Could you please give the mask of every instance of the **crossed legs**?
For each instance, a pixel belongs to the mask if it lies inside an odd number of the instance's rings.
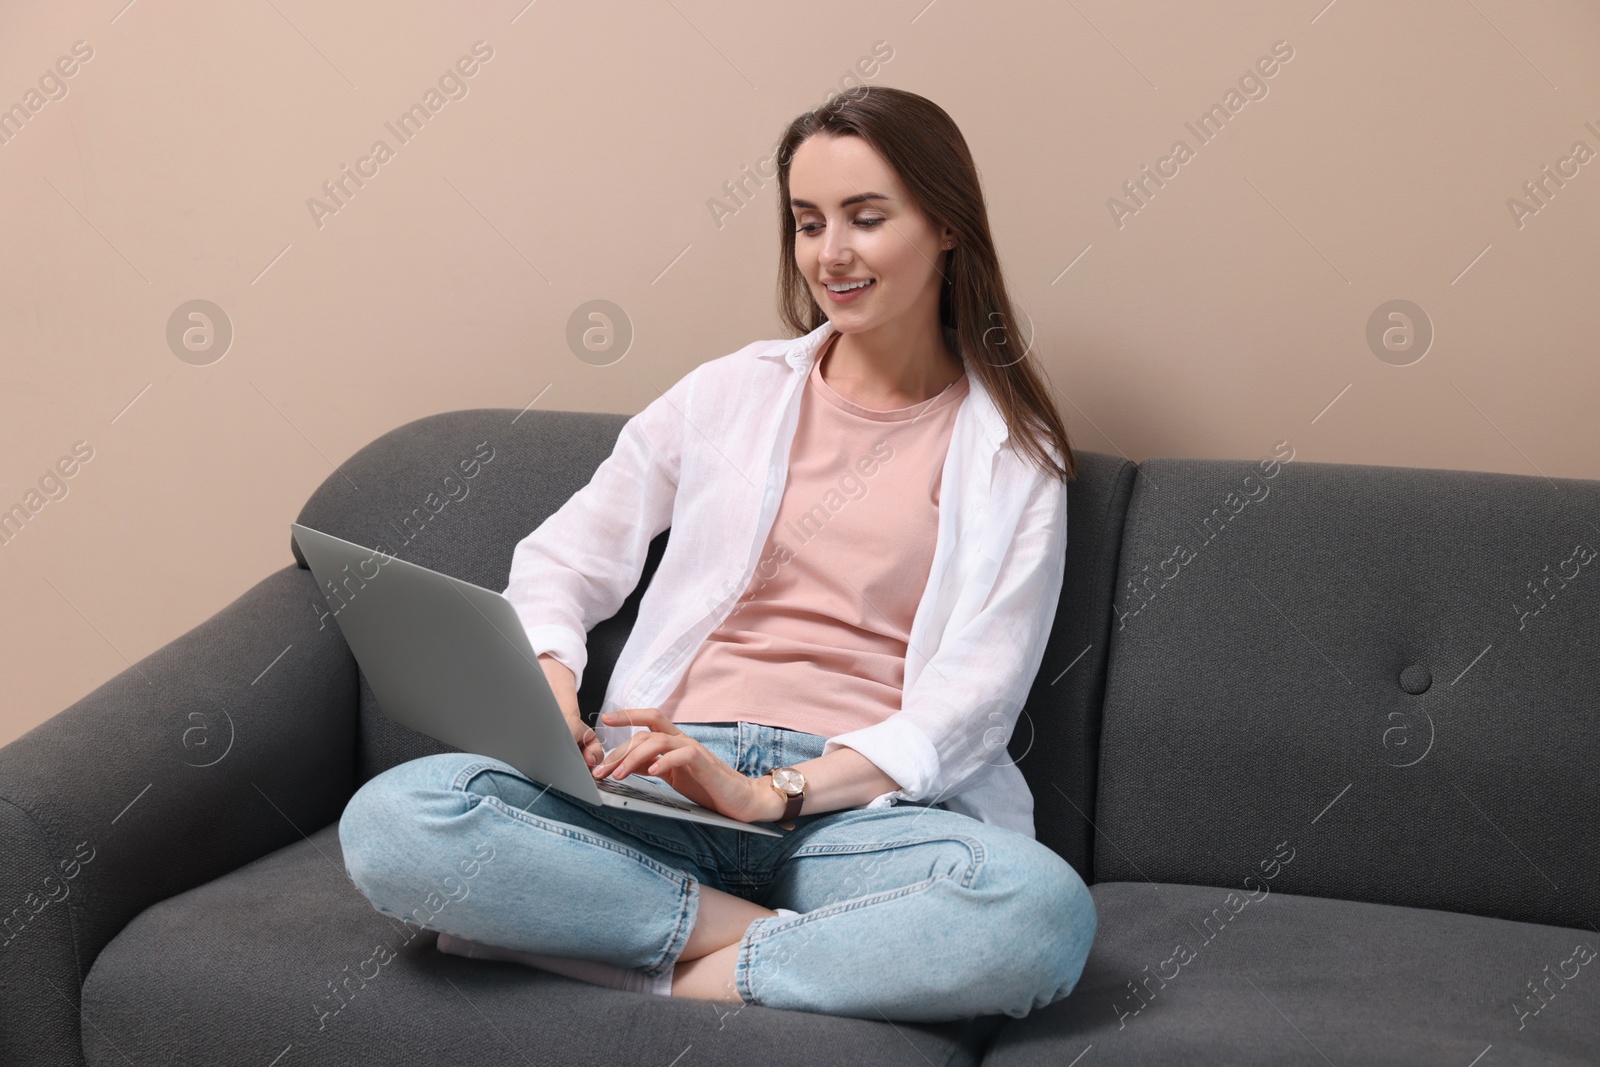
[[[776,912],[740,897],[713,888],[702,883],[699,887],[700,900],[697,920],[673,972],[672,995],[739,1004],[743,1000],[735,986],[734,971],[738,956],[739,944],[751,922],[756,919],[774,917]]]
[[[657,978],[673,967],[673,995],[862,1017],[936,1021],[998,1013],[1019,1016],[1066,996],[1075,985],[1095,932],[1095,910],[1087,889],[1067,862],[1032,838],[942,809],[911,806],[826,813],[788,839],[758,838],[741,844],[755,896],[799,913],[788,916],[708,884],[723,881],[727,860],[693,824],[600,811],[530,782],[505,765],[465,754],[439,754],[404,763],[367,782],[348,805],[339,826],[347,873],[378,910],[459,937],[527,952],[612,963]]]

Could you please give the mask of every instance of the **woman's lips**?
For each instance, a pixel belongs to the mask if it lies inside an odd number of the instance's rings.
[[[845,304],[853,301],[871,289],[875,283],[875,279],[869,279],[868,284],[840,293],[828,288],[824,282],[824,289],[832,303]]]

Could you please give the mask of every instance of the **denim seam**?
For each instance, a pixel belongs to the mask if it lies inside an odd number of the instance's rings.
[[[706,870],[716,870],[715,859],[702,852],[688,851],[683,843],[658,836],[625,819],[620,813],[631,810],[603,805],[594,805],[590,813],[621,833],[632,835],[685,859]],[[688,821],[689,826],[698,825]]]
[[[756,996],[750,982],[755,944],[748,940],[748,930],[746,936],[741,942],[736,954],[734,979],[735,989],[745,1004],[757,1004]]]
[[[687,851],[677,842],[654,835],[648,831],[610,817],[611,813],[605,805],[591,805],[593,814],[615,829],[638,837],[666,851],[671,852],[704,868],[714,869],[714,861],[709,859],[705,855]],[[467,792],[466,786],[472,779],[485,770],[503,771],[510,766],[488,761],[477,761],[463,767],[451,782],[451,789],[460,792]],[[500,805],[508,811],[513,810],[502,801]],[[521,773],[510,767],[512,773]],[[544,786],[546,790],[552,787]]]
[[[668,881],[677,882],[681,887],[689,877],[685,873],[662,864],[654,858],[608,838],[595,836],[580,829],[562,823],[552,822],[511,807],[497,796],[483,796],[481,802],[489,805],[504,814],[544,830],[606,849],[636,861]]]
[[[451,790],[465,792],[466,784],[474,777],[486,769],[499,769],[503,766],[509,768],[509,764],[499,764],[487,761],[475,761],[462,767],[450,784]]]
[[[651,978],[659,977],[670,966],[674,966],[686,946],[697,915],[699,894],[697,889],[698,883],[692,876],[686,882],[678,923],[660,955],[652,965],[642,969]]]
[[[846,855],[856,853],[894,849],[935,842],[948,841],[965,845],[971,854],[971,860],[960,879],[951,879],[965,888],[971,887],[986,859],[986,850],[981,839],[959,834],[937,834],[924,837],[899,839],[885,842],[836,844],[807,844],[796,850],[785,861],[808,856]]]
[[[769,939],[777,933],[828,916],[846,913],[925,891],[941,881],[960,884],[957,880],[940,873],[922,881],[878,893],[841,902],[778,922],[768,919],[758,920],[764,923],[773,923],[769,928],[765,926],[757,933],[750,937],[751,943],[758,943]]]

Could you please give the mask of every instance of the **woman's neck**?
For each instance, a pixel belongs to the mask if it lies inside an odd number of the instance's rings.
[[[854,403],[877,410],[893,410],[914,405],[940,395],[964,374],[963,362],[945,347],[941,336],[937,353],[906,357],[895,354],[866,355],[856,351],[845,334],[834,331],[819,356],[821,377],[839,395]]]

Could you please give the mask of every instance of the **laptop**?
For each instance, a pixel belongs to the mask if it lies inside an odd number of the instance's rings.
[[[579,801],[779,837],[784,834],[761,824],[743,822],[693,802],[655,778],[634,773],[624,780],[595,779],[578,747],[515,609],[504,595],[293,522],[291,532],[386,717],[467,752],[503,761],[530,779]]]

